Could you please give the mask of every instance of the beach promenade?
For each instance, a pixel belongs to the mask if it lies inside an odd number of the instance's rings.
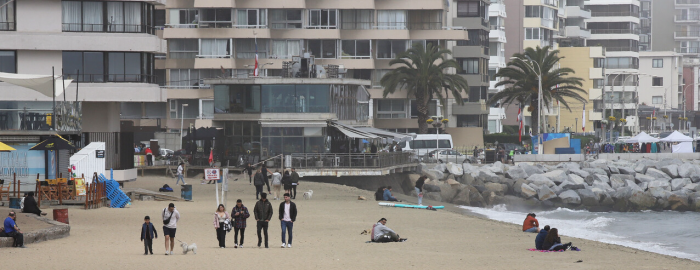
[[[100,208],[92,210],[70,209],[71,236],[65,238],[28,245],[27,249],[0,248],[3,269],[208,269],[215,268],[260,269],[525,269],[700,269],[700,263],[608,244],[565,237],[567,228],[559,228],[563,242],[571,242],[584,251],[579,252],[549,253],[532,252],[526,249],[534,247],[534,234],[520,232],[520,226],[493,221],[461,214],[461,210],[449,204],[446,210],[435,211],[381,207],[373,199],[373,192],[332,184],[301,182],[297,199],[298,216],[294,228],[294,243],[291,249],[280,249],[280,224],[276,217],[280,201],[273,201],[274,217],[269,227],[270,249],[257,249],[257,239],[252,211],[255,203],[254,186],[249,185],[247,177],[236,182],[230,182],[227,212],[239,197],[251,212],[243,249],[233,249],[233,231],[227,235],[227,249],[219,249],[212,222],[215,209],[214,185],[200,185],[198,180],[187,179],[193,186],[193,202],[174,202],[182,217],[178,225],[176,239],[199,245],[197,254],[182,255],[179,246],[175,247],[176,256],[165,256],[160,215],[169,202],[136,201],[125,209]],[[359,234],[383,217],[388,219],[387,225],[409,241],[402,243],[368,244],[369,236]],[[159,235],[153,245],[155,255],[143,255],[143,244],[139,240],[140,229],[145,215],[150,215]],[[165,183],[174,186],[175,179],[163,177],[140,177],[136,182],[126,183],[126,187],[156,190]],[[303,201],[301,193],[310,189],[314,190],[313,200]],[[367,201],[357,201],[358,194],[367,197]],[[7,214],[6,208],[0,208],[3,220]],[[173,195],[180,195],[177,187]]]

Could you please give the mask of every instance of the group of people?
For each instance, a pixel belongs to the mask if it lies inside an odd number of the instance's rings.
[[[248,163],[243,172],[248,174],[250,184],[254,185],[256,189],[256,199],[259,199],[259,195],[263,193],[263,187],[267,186],[268,193],[273,194],[273,200],[279,200],[280,198],[282,188],[284,188],[284,194],[290,194],[292,199],[296,199],[297,187],[299,184],[299,175],[293,167],[291,171],[285,170],[282,175],[278,169],[274,173],[270,171],[264,163],[256,170],[255,167]],[[272,178],[272,185],[274,192],[271,191],[269,178]],[[252,175],[255,171],[255,176]]]
[[[668,142],[650,143],[617,143],[613,144],[609,143],[590,142],[590,143],[586,145],[586,154],[611,153],[659,153],[668,151],[666,149],[671,149],[672,143]]]
[[[392,186],[382,186],[378,188],[378,189],[375,193],[375,200],[378,201],[393,201],[400,202],[400,200],[399,200],[393,196],[392,190]]]
[[[537,250],[543,250],[554,251],[567,250],[573,248],[571,242],[563,244],[559,235],[557,228],[552,228],[548,225],[544,226],[542,230],[539,229],[539,223],[536,218],[536,214],[532,213],[528,213],[523,223],[523,232],[537,233],[535,240],[535,246]]]
[[[153,166],[153,153],[150,147],[146,147],[146,145],[144,144],[139,144],[141,145],[134,144],[134,153],[144,153],[146,156],[147,166]]]

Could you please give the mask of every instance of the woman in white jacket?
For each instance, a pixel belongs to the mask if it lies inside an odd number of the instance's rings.
[[[274,199],[277,200],[279,200],[279,195],[281,195],[282,176],[279,171],[280,170],[275,170],[275,171],[272,175],[272,182]]]

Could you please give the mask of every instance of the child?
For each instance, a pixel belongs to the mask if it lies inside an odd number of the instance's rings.
[[[151,255],[153,255],[152,244],[153,239],[157,239],[157,232],[154,227],[152,223],[150,223],[150,218],[149,216],[145,216],[144,220],[144,224],[142,226],[141,237],[141,241],[144,242],[144,247],[145,251],[144,255],[148,255],[149,250]]]

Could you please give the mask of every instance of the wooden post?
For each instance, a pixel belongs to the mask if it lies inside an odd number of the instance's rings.
[[[17,186],[16,173],[13,173],[13,190],[12,194],[15,195],[16,193]],[[8,202],[9,200],[10,194],[9,196],[8,194]]]
[[[89,199],[88,200],[89,194],[88,190],[88,185],[86,182],[85,187],[86,187],[85,202],[84,207],[87,211],[88,207],[88,203]]]
[[[57,182],[58,190],[58,192],[59,204],[62,205],[62,188],[63,184]]]
[[[22,181],[18,180],[17,181],[17,185],[16,198],[20,198],[20,187],[21,183],[20,182]]]

